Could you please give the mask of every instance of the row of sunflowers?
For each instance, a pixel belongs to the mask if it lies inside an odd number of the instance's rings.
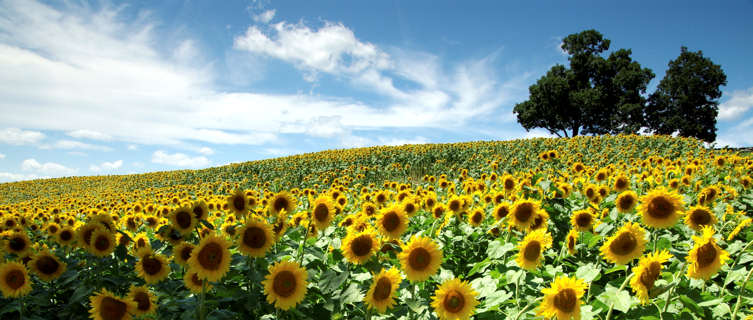
[[[698,140],[660,136],[598,136],[334,150],[207,169],[120,176],[79,177],[0,184],[0,318],[45,319],[239,319],[244,318],[285,319],[501,319],[637,319],[752,318],[753,217],[753,156],[706,148]]]

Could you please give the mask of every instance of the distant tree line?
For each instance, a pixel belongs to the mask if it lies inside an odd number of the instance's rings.
[[[516,104],[513,111],[516,115],[519,123],[527,130],[534,128],[544,128],[553,134],[566,137],[584,134],[610,134],[646,132],[660,134],[677,134],[688,137],[695,137],[711,143],[716,139],[716,120],[718,112],[718,100],[721,96],[720,86],[726,85],[726,76],[721,67],[704,56],[701,51],[693,52],[682,46],[680,56],[669,62],[666,74],[652,94],[646,95],[647,85],[656,76],[651,69],[643,67],[631,58],[632,50],[620,49],[603,56],[610,46],[610,40],[594,29],[566,36],[562,43],[562,49],[568,54],[569,67],[558,64],[554,66],[534,84],[530,86],[528,100]]]

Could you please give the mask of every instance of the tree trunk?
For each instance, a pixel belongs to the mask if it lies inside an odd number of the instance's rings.
[[[572,136],[574,137],[578,135],[579,133],[579,128],[578,126],[574,126],[573,129],[573,131]]]

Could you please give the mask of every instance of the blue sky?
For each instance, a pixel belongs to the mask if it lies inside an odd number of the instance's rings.
[[[634,59],[657,73],[648,90],[652,92],[665,72],[668,62],[679,55],[681,45],[702,52],[725,70],[729,83],[723,90],[718,121],[718,145],[753,146],[753,1],[626,2],[592,1],[467,2],[423,1],[181,1],[69,2],[22,0],[0,1],[0,182],[74,175],[118,174],[205,167],[328,149],[412,143],[432,143],[548,136],[544,130],[525,131],[515,120],[511,107],[528,98],[527,88],[555,64],[568,62],[559,47],[562,37],[594,27],[612,41],[610,49],[631,48]]]

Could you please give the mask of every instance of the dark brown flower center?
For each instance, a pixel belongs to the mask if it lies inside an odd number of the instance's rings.
[[[358,257],[362,257],[370,253],[374,245],[372,240],[370,236],[366,235],[362,235],[352,240],[350,247],[351,251]]]
[[[390,232],[394,230],[399,226],[400,222],[400,217],[394,212],[389,212],[385,214],[382,225],[383,225],[384,229]]]
[[[632,252],[637,246],[637,240],[635,236],[630,232],[621,232],[612,242],[609,247],[611,252],[617,255],[623,256],[628,254]]]
[[[12,270],[6,274],[5,279],[5,284],[9,287],[14,290],[21,288],[26,282],[26,277],[24,273],[20,270]]]
[[[60,239],[64,241],[68,241],[72,239],[73,238],[73,234],[71,231],[67,230],[63,230],[59,235]]]
[[[653,289],[654,283],[658,278],[660,274],[661,268],[661,264],[656,261],[652,261],[644,270],[639,279],[644,286],[648,290]]]
[[[290,296],[295,292],[297,284],[294,274],[290,271],[285,270],[280,272],[275,275],[273,282],[273,289],[276,294],[281,297],[286,298]]]
[[[313,213],[316,220],[320,222],[324,222],[328,220],[330,215],[329,210],[326,204],[320,203],[315,207],[315,208]]]
[[[515,182],[511,179],[506,179],[504,182],[504,188],[507,190],[512,190],[515,186]]]
[[[387,277],[383,277],[378,280],[373,293],[373,299],[377,301],[381,301],[386,299],[390,297],[392,287],[392,283]]]
[[[150,309],[151,305],[148,294],[146,292],[140,291],[135,294],[133,298],[137,305],[138,310],[143,311],[147,311]]]
[[[110,241],[108,237],[104,235],[98,235],[94,241],[94,246],[96,250],[101,251],[105,251],[110,248]]]
[[[237,196],[233,196],[232,202],[235,211],[241,211],[245,210],[246,204],[246,200],[244,196],[236,195]]]
[[[538,241],[534,240],[534,241],[529,242],[524,249],[524,259],[528,261],[535,261],[539,258],[541,249],[541,245]]]
[[[193,247],[191,246],[186,246],[182,247],[180,252],[179,253],[180,256],[183,261],[188,261],[186,260],[190,259],[193,249]]]
[[[444,309],[451,313],[458,313],[464,308],[465,304],[465,300],[462,294],[454,290],[446,294],[443,300],[443,305]]]
[[[635,200],[632,196],[624,196],[619,198],[618,204],[619,208],[623,210],[627,210],[633,207]]]
[[[192,208],[192,209],[194,216],[196,219],[200,219],[204,218],[205,213],[203,208],[204,207],[197,205]]]
[[[11,250],[12,251],[16,252],[20,252],[26,249],[27,245],[27,243],[24,238],[18,237],[14,237],[9,240],[9,246]]]
[[[110,297],[106,297],[101,300],[99,311],[99,313],[102,319],[122,319],[126,316],[127,310],[127,305],[122,301]]]
[[[415,270],[421,271],[427,268],[431,262],[432,257],[431,256],[427,249],[420,247],[412,249],[409,255],[408,260],[410,267]]]
[[[593,216],[592,215],[588,213],[582,212],[583,213],[579,213],[576,217],[576,223],[579,228],[587,228],[591,226],[593,220]]]
[[[620,189],[621,190],[626,188],[628,184],[628,182],[626,179],[622,178],[618,178],[615,183],[615,185],[616,189]]]
[[[460,209],[461,205],[460,201],[458,200],[452,200],[449,204],[449,209],[453,211],[457,211]]]
[[[198,256],[198,261],[202,268],[209,270],[218,270],[222,262],[223,256],[223,251],[221,245],[213,242],[206,245],[199,251]]]
[[[648,215],[654,218],[659,219],[663,219],[668,217],[674,213],[675,209],[672,203],[667,199],[663,196],[658,196],[651,201],[648,206]]]
[[[690,219],[692,223],[699,226],[706,225],[710,224],[711,220],[711,216],[709,212],[703,209],[697,209],[692,211],[690,215]]]
[[[534,212],[534,208],[532,203],[524,202],[517,206],[514,211],[514,215],[517,220],[523,223],[526,223],[532,216]]]
[[[283,209],[287,209],[285,210],[289,211],[288,208],[290,203],[288,199],[284,197],[279,197],[274,201],[273,206],[276,212],[278,212],[282,210]]]
[[[558,309],[566,313],[570,313],[575,309],[577,302],[577,298],[576,294],[574,290],[570,288],[565,288],[558,292],[554,297],[554,306]]]
[[[243,235],[243,243],[247,246],[254,249],[258,249],[263,247],[267,243],[267,238],[265,233],[262,228],[253,226],[246,229]]]
[[[44,275],[50,275],[55,273],[59,269],[60,265],[57,260],[51,257],[47,256],[43,256],[37,259],[35,264],[37,269]]]
[[[148,255],[143,258],[142,265],[144,272],[149,275],[155,275],[159,273],[163,267],[161,262],[159,260]]]
[[[711,242],[709,242],[697,249],[697,262],[699,268],[703,268],[712,264],[715,260],[717,256],[717,250]]]
[[[179,210],[175,215],[176,224],[177,224],[179,228],[183,229],[187,229],[191,227],[192,218],[191,213],[185,210]]]

